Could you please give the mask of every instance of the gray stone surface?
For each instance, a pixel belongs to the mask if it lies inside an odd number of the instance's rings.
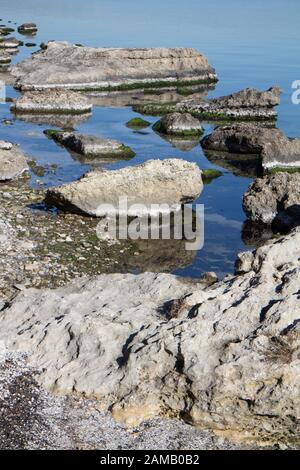
[[[203,129],[199,121],[188,113],[172,113],[164,116],[161,120],[156,123],[153,127],[157,132],[169,135],[182,136],[182,137],[194,135],[199,135],[203,133]]]
[[[250,186],[243,199],[243,207],[249,219],[255,222],[267,224],[274,224],[279,229],[290,229],[295,226],[300,224],[300,173],[296,173],[292,174],[283,172],[279,172],[255,180]]]
[[[262,162],[263,169],[268,169],[276,167],[300,167],[300,139],[289,139],[281,130],[274,128],[266,128],[250,124],[240,124],[231,126],[219,127],[213,131],[213,133],[205,137],[201,143],[204,149],[218,151],[225,151],[233,153],[252,154],[256,154],[260,155]]]
[[[181,421],[160,419],[144,422],[139,427],[128,428],[112,419],[109,414],[99,411],[97,401],[70,397],[56,397],[43,390],[37,382],[39,371],[28,366],[26,355],[7,352],[3,348],[0,352],[0,417],[1,421],[0,434],[0,450],[18,450],[22,449],[37,450],[51,449],[58,450],[125,450],[129,449],[152,450],[209,450],[213,449],[230,450],[242,449],[247,447],[230,443],[208,431],[199,430]]]
[[[150,205],[157,204],[168,204],[170,209],[178,209],[178,206],[196,199],[203,189],[201,171],[195,163],[191,163],[178,159],[169,159],[167,160],[149,160],[143,164],[118,170],[90,172],[77,181],[57,187],[50,188],[47,193],[46,200],[47,204],[54,205],[64,210],[79,212],[99,217],[113,213],[119,213],[119,207],[120,197],[128,197],[128,209],[127,214],[134,216],[155,210]],[[104,208],[106,203],[112,208]],[[143,204],[144,208],[139,208],[139,204]]]
[[[81,47],[64,42],[51,41],[45,45],[43,50],[16,65],[12,71],[17,80],[17,86],[23,89],[38,89],[50,87],[59,87],[75,89],[108,89],[112,87],[131,88],[142,88],[146,85],[159,85],[165,81],[167,85],[181,81],[212,81],[216,79],[215,71],[209,64],[205,56],[194,49],[183,48],[173,49],[160,48],[156,49],[130,49]]]
[[[43,114],[47,113],[66,114],[78,114],[91,112],[92,108],[91,102],[83,95],[70,90],[52,89],[48,89],[48,90],[29,92],[24,93],[21,97],[15,100],[11,107],[11,110],[16,113],[38,113]]]
[[[12,144],[8,142],[0,141],[0,181],[12,180],[22,175],[28,169],[28,165],[25,156],[18,146]]]
[[[181,112],[187,112],[196,117],[203,118],[208,118],[218,120],[253,120],[275,120],[277,116],[277,112],[273,108],[280,103],[280,97],[281,91],[278,87],[274,87],[262,92],[255,89],[248,88],[227,96],[204,101],[198,101],[193,98],[188,99],[177,104],[176,111]]]
[[[299,417],[300,407],[299,384],[300,371],[299,356],[299,330],[300,230],[295,230],[288,236],[265,245],[256,251],[249,273],[235,277],[229,277],[207,289],[200,284],[168,275],[147,273],[142,275],[103,275],[93,279],[84,278],[56,290],[28,290],[20,293],[14,303],[2,312],[0,322],[0,338],[10,350],[31,352],[30,364],[41,368],[39,382],[53,392],[97,398],[101,410],[111,409],[114,418],[135,425],[143,420],[160,416],[171,418],[185,416],[198,426],[212,429],[228,438],[251,442],[300,444]]]

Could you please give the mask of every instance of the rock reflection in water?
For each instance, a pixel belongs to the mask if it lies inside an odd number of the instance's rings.
[[[92,115],[91,113],[81,114],[34,114],[19,114],[18,113],[14,114],[14,118],[24,122],[33,124],[38,125],[50,125],[52,126],[70,130],[76,129],[79,125],[87,121]]]
[[[226,152],[210,151],[203,149],[204,154],[209,161],[215,165],[219,166],[227,170],[232,173],[236,176],[240,176],[248,178],[255,178],[262,174],[262,169],[261,160],[258,155],[248,154],[244,155],[240,154],[230,154]]]

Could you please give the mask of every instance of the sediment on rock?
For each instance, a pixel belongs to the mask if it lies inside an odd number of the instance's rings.
[[[166,160],[150,160],[141,165],[133,167],[128,167],[118,170],[90,172],[78,181],[58,187],[48,189],[46,197],[46,203],[67,211],[72,211],[100,217],[125,211],[126,214],[134,216],[156,211],[160,212],[166,210],[159,206],[164,204],[168,206],[168,211],[177,210],[180,206],[197,198],[201,192],[203,187],[200,168],[194,163],[190,163],[179,159],[170,159]],[[120,207],[120,196],[127,197],[127,208]]]
[[[38,380],[45,387],[59,394],[77,394],[96,398],[103,410],[110,409],[114,417],[132,425],[153,417],[184,417],[199,426],[212,429],[230,438],[252,442],[294,444],[300,443],[299,399],[299,327],[300,231],[296,230],[286,237],[272,242],[256,250],[244,275],[230,277],[207,288],[198,283],[163,274],[121,275],[103,275],[93,279],[83,278],[55,291],[30,289],[19,294],[14,303],[3,311],[0,320],[0,337],[12,351],[31,351],[30,364],[43,368]]]
[[[24,90],[42,89],[52,87],[67,88],[86,91],[90,90],[107,91],[164,87],[172,85],[214,82],[217,78],[214,70],[209,64],[205,56],[194,49],[183,48],[173,49],[162,48],[152,49],[130,49],[81,47],[64,42],[51,41],[44,45],[43,49],[30,58],[25,60],[13,67],[12,72],[17,80],[16,86]]]

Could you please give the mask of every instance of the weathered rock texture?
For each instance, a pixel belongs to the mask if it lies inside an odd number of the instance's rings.
[[[0,141],[0,181],[4,181],[13,179],[18,177],[24,173],[28,169],[28,165],[25,156],[18,146],[10,143],[11,142]]]
[[[281,230],[288,229],[300,224],[300,173],[289,174],[291,173],[279,172],[275,174],[256,179],[250,186],[243,199],[243,207],[249,219],[255,222],[271,225],[272,223],[277,228]]]
[[[95,89],[100,90],[135,88],[176,85],[180,82],[210,82],[216,80],[216,75],[214,70],[209,64],[205,56],[193,49],[182,48],[174,49],[159,48],[155,49],[135,49],[95,48],[81,47],[64,42],[53,42],[46,43],[44,49],[14,67],[12,72],[17,79],[17,86],[25,90],[40,89],[52,87],[91,90]]]
[[[211,134],[205,137],[201,143],[204,149],[219,151],[225,151],[233,153],[253,154],[257,154],[261,156],[263,169],[278,167],[300,167],[300,139],[289,139],[280,129],[259,127],[252,124],[240,124],[231,126],[219,127]]]
[[[208,288],[170,275],[157,274],[129,275],[103,275],[97,278],[77,280],[64,288],[40,291],[32,289],[22,292],[11,306],[2,311],[0,322],[0,338],[10,350],[31,351],[30,364],[41,367],[40,384],[59,394],[81,394],[98,399],[101,409],[110,409],[115,417],[131,424],[156,416],[183,417],[202,427],[208,427],[231,438],[255,440],[266,442],[288,442],[299,443],[300,398],[299,394],[300,360],[299,312],[300,248],[300,231],[295,230],[287,237],[259,248],[253,257],[250,271],[245,275],[229,278]]]
[[[153,204],[167,204],[175,208],[184,203],[193,201],[201,192],[203,187],[201,175],[201,171],[196,164],[177,159],[167,160],[150,160],[143,164],[133,167],[127,167],[120,170],[90,172],[77,181],[47,190],[46,202],[65,210],[69,210],[95,216],[101,216],[118,213],[120,198],[126,196],[128,200],[128,215],[140,215],[149,211],[154,212]],[[104,208],[105,203],[111,206]],[[142,203],[144,208],[138,207]],[[157,207],[158,212],[162,211]]]
[[[83,95],[70,90],[52,89],[30,92],[26,92],[22,97],[16,100],[11,106],[11,110],[16,113],[39,113],[43,114],[47,113],[68,114],[74,114],[89,113],[92,109],[92,103]]]
[[[227,96],[204,101],[197,102],[193,98],[183,101],[176,106],[176,111],[191,113],[193,116],[204,119],[229,120],[257,120],[276,119],[277,115],[274,107],[280,104],[280,97],[281,91],[278,87],[274,87],[262,92],[254,89],[248,88],[236,93]]]
[[[70,150],[88,158],[101,157],[132,158],[135,154],[130,148],[115,140],[101,138],[89,135],[85,135],[72,132],[63,132],[50,130],[46,130],[45,134],[51,138],[56,142],[64,146]]]
[[[26,355],[2,350],[0,354],[0,418],[1,422],[0,433],[0,450],[18,450],[22,449],[39,450],[47,449],[62,450],[83,450],[104,449],[111,450],[130,449],[185,450],[190,449],[210,450],[214,449],[231,450],[246,448],[230,443],[208,431],[202,431],[180,421],[159,419],[148,421],[137,427],[129,429],[122,424],[114,421],[109,413],[99,412],[97,401],[71,397],[56,397],[43,390],[37,381],[39,371],[28,366],[26,359]]]
[[[154,130],[160,133],[171,135],[179,136],[186,137],[184,136],[198,135],[204,132],[199,120],[198,120],[188,113],[172,113],[165,116],[153,126]]]

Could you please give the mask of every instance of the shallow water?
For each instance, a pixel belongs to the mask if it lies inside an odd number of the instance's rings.
[[[299,136],[300,107],[291,104],[292,82],[300,78],[299,49],[299,36],[300,4],[295,0],[254,0],[247,5],[237,0],[222,1],[212,0],[208,2],[192,0],[181,2],[174,0],[145,2],[133,0],[95,1],[69,0],[65,1],[1,0],[0,18],[4,24],[10,20],[17,23],[32,21],[38,23],[39,31],[36,37],[24,40],[39,44],[50,39],[67,40],[71,42],[94,46],[138,47],[179,46],[195,47],[207,55],[210,62],[216,69],[220,79],[215,90],[208,96],[217,96],[233,92],[248,86],[264,89],[279,83],[283,90],[282,103],[279,108],[278,126],[292,137]],[[245,218],[241,204],[243,194],[252,180],[249,176],[234,175],[230,166],[225,169],[214,164],[205,157],[199,144],[189,151],[183,152],[153,132],[150,127],[139,134],[125,127],[126,122],[136,115],[130,107],[114,108],[95,106],[91,118],[75,127],[82,132],[115,138],[134,149],[136,157],[129,162],[119,162],[108,166],[112,168],[139,163],[151,158],[162,158],[177,157],[196,162],[202,168],[220,168],[224,175],[206,186],[198,202],[205,204],[205,246],[194,257],[192,264],[179,264],[173,272],[188,276],[199,276],[203,271],[214,270],[220,275],[233,271],[233,265],[237,253],[254,246],[252,239],[243,236],[242,229]],[[69,153],[44,136],[43,130],[53,126],[45,124],[39,125],[14,119],[10,113],[8,104],[0,106],[0,121],[12,118],[12,125],[0,124],[0,139],[6,139],[17,143],[41,165],[58,165],[55,172],[49,169],[43,178],[32,175],[31,185],[38,186],[41,180],[45,187],[73,180],[82,175],[90,166],[71,157]],[[13,61],[18,61],[38,49],[22,47]],[[11,98],[18,94],[13,88],[8,87],[7,93]],[[206,132],[211,131],[211,125],[204,123]],[[146,117],[153,124],[158,118]]]

